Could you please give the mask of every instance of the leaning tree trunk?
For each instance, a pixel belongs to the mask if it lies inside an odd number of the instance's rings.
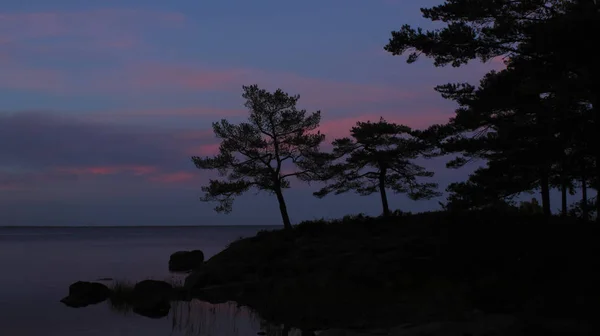
[[[279,205],[280,210],[284,226],[284,229],[292,229],[292,227],[290,219],[288,213],[287,208],[284,197],[282,191],[282,190],[279,184],[276,184],[275,191]]]
[[[548,217],[551,216],[550,200],[549,183],[549,179],[547,171],[543,171],[545,172],[542,172],[541,181],[541,192],[543,211],[544,215]]]
[[[383,212],[383,216],[387,218],[390,214],[390,213],[385,186],[385,182],[386,170],[384,167],[380,172],[379,177],[379,188],[382,202]]]

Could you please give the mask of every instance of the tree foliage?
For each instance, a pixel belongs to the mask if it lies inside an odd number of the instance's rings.
[[[330,183],[314,194],[318,197],[323,197],[331,193],[339,194],[352,191],[364,196],[377,192],[381,194],[384,215],[389,215],[390,211],[387,200],[386,189],[390,189],[396,193],[407,193],[412,200],[431,198],[440,195],[435,190],[438,184],[421,182],[419,178],[432,177],[434,173],[411,161],[430,151],[430,146],[412,135],[412,131],[408,126],[389,123],[382,118],[379,122],[358,122],[356,126],[351,129],[351,137],[333,140],[333,151],[332,158],[338,158],[326,167],[328,179]]]
[[[311,178],[312,167],[316,166],[320,146],[326,136],[317,131],[321,119],[320,110],[308,115],[306,110],[299,110],[295,107],[299,99],[299,95],[292,96],[279,89],[274,92],[269,92],[255,85],[243,87],[243,97],[246,101],[245,105],[250,113],[248,121],[235,125],[224,119],[213,124],[213,131],[221,141],[218,154],[213,157],[192,157],[194,164],[200,169],[217,170],[221,179],[212,179],[201,190],[206,194],[200,200],[207,202],[217,202],[216,212],[231,212],[234,198],[252,189],[272,193],[277,196],[284,225],[288,229],[291,225],[282,191],[290,186],[290,178],[295,177],[306,180]]]
[[[593,47],[588,40],[589,33],[600,30],[600,5],[591,0],[526,0],[522,1],[502,0],[447,0],[441,5],[420,10],[425,18],[446,23],[444,28],[426,31],[406,25],[395,31],[385,49],[396,56],[409,52],[407,62],[413,63],[422,55],[432,58],[436,66],[451,65],[457,67],[476,59],[487,61],[496,57],[503,57],[507,67],[505,71],[489,73],[481,82],[478,88],[468,84],[448,84],[436,88],[445,98],[455,100],[460,107],[448,126],[429,131],[429,135],[442,146],[441,153],[460,153],[448,166],[459,167],[478,158],[488,161],[488,167],[478,170],[467,182],[450,185],[451,199],[457,204],[464,204],[466,199],[491,201],[500,196],[508,196],[537,188],[541,189],[545,213],[550,213],[549,188],[558,187],[563,193],[562,212],[567,213],[566,196],[580,180],[583,192],[599,174],[600,150],[589,144],[597,142],[600,129],[598,96],[600,92],[597,79],[600,72]],[[506,174],[497,167],[502,167],[518,178],[520,185],[497,183]],[[482,197],[481,192],[490,197]]]

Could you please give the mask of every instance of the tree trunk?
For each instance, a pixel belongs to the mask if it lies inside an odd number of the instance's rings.
[[[567,201],[567,185],[566,180],[563,176],[561,186],[561,216],[566,218],[568,210]]]
[[[544,215],[548,217],[551,216],[550,200],[549,185],[549,180],[548,173],[546,172],[542,172],[541,181],[541,192],[543,211]]]
[[[390,212],[386,193],[385,184],[386,169],[382,169],[379,175],[379,188],[381,196],[383,211],[383,216],[387,218],[390,214]]]
[[[581,204],[582,202],[582,216],[585,221],[589,220],[588,207],[587,209],[588,204],[587,195],[587,184],[585,172],[582,175],[582,180],[581,178],[582,186],[582,199]]]
[[[288,213],[287,208],[283,194],[281,188],[278,186],[276,186],[275,191],[279,205],[280,210],[284,226],[284,229],[292,229],[292,227],[290,219]]]

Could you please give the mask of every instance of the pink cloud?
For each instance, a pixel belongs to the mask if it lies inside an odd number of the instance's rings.
[[[117,121],[122,122],[129,121],[137,123],[143,120],[150,120],[153,118],[169,118],[171,117],[180,119],[187,118],[205,118],[210,117],[216,119],[233,117],[246,115],[247,111],[235,109],[229,109],[202,107],[188,107],[184,108],[168,108],[154,109],[132,110],[123,110],[101,111],[88,112],[78,117],[95,122],[112,122]]]
[[[215,155],[219,153],[220,144],[219,143],[215,143],[213,144],[208,144],[197,146],[196,146],[189,148],[185,151],[187,155],[192,156],[211,156]]]
[[[216,70],[205,67],[158,64],[147,63],[131,65],[125,68],[126,76],[121,84],[131,89],[143,91],[158,89],[162,90],[169,89],[173,89],[181,91],[191,91],[233,88],[236,84],[240,84],[240,79],[249,71],[241,69],[234,69]],[[113,84],[117,83],[115,75],[121,77],[123,74],[111,73],[103,80],[104,84]]]
[[[300,94],[302,104],[309,104],[319,109],[350,107],[363,103],[376,103],[396,101],[413,98],[420,96],[424,92],[416,91],[408,91],[389,86],[370,83],[355,83],[325,79],[307,77],[293,73],[279,73],[264,71],[253,71],[251,76],[247,77],[246,83],[251,83],[256,82],[260,85],[268,89],[273,90],[276,88],[281,88],[285,91],[292,94]]]
[[[255,83],[264,88],[270,90],[281,88],[288,93],[301,95],[301,104],[308,104],[320,109],[350,107],[360,104],[367,104],[398,101],[418,97],[425,93],[419,90],[408,91],[390,86],[368,83],[353,83],[326,79],[306,77],[296,73],[273,72],[257,69],[241,69],[235,68],[215,69],[205,65],[165,64],[147,63],[145,64],[133,64],[117,71],[104,73],[94,79],[94,90],[130,91],[145,92],[156,90],[194,91],[205,90],[216,90],[234,92],[240,92],[241,86]]]
[[[198,130],[188,130],[179,132],[174,135],[180,141],[199,142],[214,138],[214,132],[210,129],[200,129]]]

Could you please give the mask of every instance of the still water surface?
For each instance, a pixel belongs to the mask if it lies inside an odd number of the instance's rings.
[[[196,227],[144,228],[0,228],[0,335],[16,335],[20,336],[41,335],[45,336],[98,335],[158,335],[254,335],[261,330],[261,319],[250,311],[232,304],[213,305],[198,301],[173,303],[169,316],[161,319],[151,319],[132,313],[119,313],[112,310],[106,302],[79,309],[68,308],[58,301],[67,294],[69,285],[77,280],[92,281],[103,278],[131,281],[137,281],[149,278],[163,280],[179,277],[169,273],[167,268],[169,255],[178,250],[202,249],[208,258],[220,251],[237,238],[250,236],[267,227]]]

